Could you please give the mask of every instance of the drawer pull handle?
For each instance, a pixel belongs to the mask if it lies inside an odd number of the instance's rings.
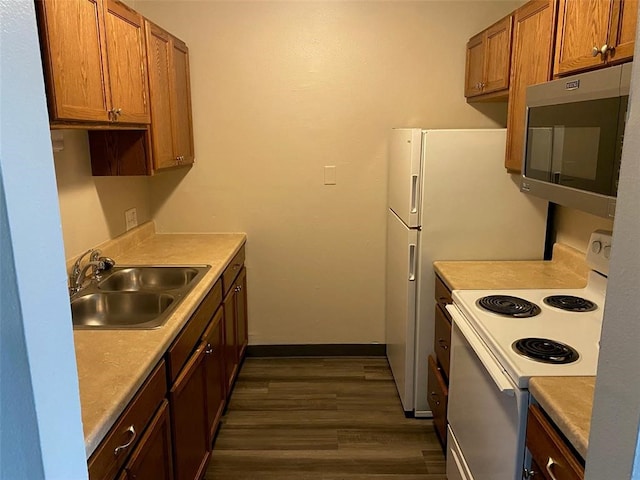
[[[557,479],[552,471],[552,467],[557,464],[556,463],[551,456],[550,456],[546,465],[546,470],[552,480],[557,480]]]
[[[431,397],[434,398],[437,407],[438,406],[440,405],[440,401],[439,396],[436,392],[431,392]]]
[[[529,479],[534,477],[535,475],[536,477],[536,473],[534,470],[530,470],[526,468],[525,467],[523,474],[523,478],[525,479]]]
[[[438,338],[438,342],[441,348],[445,350],[445,352],[449,348],[447,343],[445,339],[440,338],[439,340]]]
[[[209,343],[208,343],[205,350],[205,354],[207,354],[208,355],[213,353],[214,351],[214,350],[213,346]]]
[[[132,444],[135,439],[137,434],[133,425],[132,425],[124,432],[128,432],[132,435],[131,436],[128,442],[115,448],[114,453],[116,456],[122,451],[127,449]]]

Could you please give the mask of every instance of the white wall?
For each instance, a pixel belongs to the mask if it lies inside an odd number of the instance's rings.
[[[583,252],[587,252],[589,238],[592,232],[599,229],[608,230],[613,230],[613,221],[584,212],[566,207],[558,206],[556,209],[556,215],[555,219],[556,241],[562,243],[569,245]]]
[[[0,0],[0,323],[0,479],[20,479],[81,480],[87,477],[76,368],[59,213],[57,202],[42,71],[35,21],[34,1]]]
[[[640,94],[640,70],[635,65],[633,72],[629,116],[626,127],[611,258],[593,411],[586,468],[586,480],[591,480],[640,478],[640,471],[633,469],[640,420],[640,320],[637,315],[640,310],[640,212],[638,208],[640,204]],[[636,38],[636,52],[640,51],[640,37]]]
[[[124,211],[134,206],[137,210],[138,224],[143,223],[152,219],[150,185],[150,178],[142,176],[118,177],[92,177],[87,130],[71,129],[61,131],[64,139],[64,149],[54,154],[54,158],[66,258],[71,258],[94,246],[119,235],[126,231]]]
[[[355,343],[384,342],[384,275],[387,136],[390,128],[400,126],[439,127],[493,127],[506,121],[506,103],[470,107],[463,97],[465,45],[468,38],[523,3],[498,1],[479,2],[227,2],[135,1],[132,6],[188,43],[190,52],[194,128],[197,163],[184,178],[163,177],[152,180],[156,224],[161,232],[247,231],[248,237],[250,344]],[[323,166],[337,166],[337,186],[323,186]]]

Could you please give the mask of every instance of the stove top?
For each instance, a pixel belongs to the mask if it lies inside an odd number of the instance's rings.
[[[579,289],[462,290],[453,291],[453,301],[508,374],[520,388],[527,388],[530,376],[589,376],[596,375],[602,319],[606,289],[606,277],[591,271],[587,288]],[[524,305],[533,305],[538,311],[534,316],[508,316],[488,310],[481,305],[481,298],[497,296],[508,299],[496,302],[510,304],[516,299],[524,300]],[[549,350],[553,357],[566,357],[564,363],[549,363],[538,358],[540,351]],[[516,351],[515,345],[519,343],[532,344],[537,352],[524,354]],[[577,304],[577,311],[562,309],[567,305],[572,307]],[[559,301],[547,299],[560,297]],[[548,305],[550,300],[554,305]]]

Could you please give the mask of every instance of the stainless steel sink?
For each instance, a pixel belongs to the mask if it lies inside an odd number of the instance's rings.
[[[183,299],[201,279],[210,267],[209,265],[153,266],[145,265],[143,266],[121,266],[113,268],[105,274],[101,280],[93,282],[71,297],[71,309],[74,328],[81,329],[151,329],[161,327]]]
[[[171,290],[180,289],[189,285],[199,273],[199,269],[195,267],[177,266],[142,266],[138,267],[114,267],[113,272],[106,278],[98,283],[97,287],[102,290],[118,291],[161,290]]]

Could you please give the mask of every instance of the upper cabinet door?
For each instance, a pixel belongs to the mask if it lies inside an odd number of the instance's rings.
[[[611,33],[609,39],[609,45],[614,46],[613,50],[609,50],[608,59],[611,62],[620,63],[632,59],[634,51],[638,4],[638,0],[615,0],[612,18],[612,24]]]
[[[107,56],[111,83],[112,113],[112,121],[124,123],[135,123],[146,124],[150,123],[145,50],[144,22],[141,15],[116,0],[107,0],[107,13],[105,19],[106,26]]]
[[[483,93],[489,93],[510,88],[509,87],[511,45],[512,21],[512,16],[508,16],[488,29],[486,32],[485,47],[484,76]]]
[[[521,171],[524,151],[526,104],[526,90],[528,86],[549,81],[552,75],[553,51],[553,42],[557,0],[531,0],[514,12],[513,41],[513,50],[507,123],[507,144],[505,162],[506,169],[513,173]]]
[[[470,100],[478,101],[506,99],[509,93],[511,46],[511,39],[513,16],[509,15],[473,37],[467,42],[466,53],[465,96]]]
[[[174,151],[178,157],[180,164],[188,164],[193,163],[195,157],[194,153],[192,123],[192,118],[190,84],[188,49],[185,43],[174,37],[172,43],[173,97],[172,95],[173,105],[172,105],[174,136]]]
[[[52,121],[67,121],[80,120],[102,122],[110,121],[110,90],[109,75],[105,60],[105,30],[103,0],[39,0],[37,4],[40,23],[40,35],[48,89],[49,114]]]
[[[470,97],[482,94],[482,87],[484,63],[484,51],[485,45],[483,41],[484,33],[480,33],[469,40],[467,44],[466,57],[465,97]]]
[[[560,0],[554,73],[561,76],[579,71],[602,67],[612,63],[620,63],[631,59],[633,55],[638,1],[634,0]]]
[[[171,70],[170,61],[172,48],[170,35],[166,31],[147,21],[146,25],[147,35],[147,48],[149,79],[151,114],[152,121],[151,126],[152,155],[154,170],[176,166],[176,156],[173,149],[174,137],[172,122],[171,103],[172,90],[171,85]]]

